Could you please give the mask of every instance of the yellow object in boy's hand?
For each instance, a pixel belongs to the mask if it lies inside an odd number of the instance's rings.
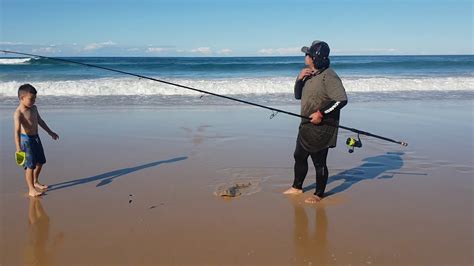
[[[24,166],[26,161],[26,153],[24,151],[20,151],[15,153],[15,159],[18,166]]]

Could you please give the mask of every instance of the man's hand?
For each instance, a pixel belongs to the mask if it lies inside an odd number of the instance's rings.
[[[309,68],[305,68],[301,70],[300,74],[299,74],[297,79],[300,80],[304,79],[304,78],[313,74],[313,71]]]
[[[311,121],[310,122],[316,125],[320,123],[321,123],[321,122],[323,118],[323,117],[322,113],[318,110],[318,111],[314,113],[309,116],[311,119]]]

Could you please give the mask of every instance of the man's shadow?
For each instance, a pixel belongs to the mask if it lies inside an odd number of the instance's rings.
[[[392,179],[396,173],[390,173],[387,171],[401,169],[404,163],[402,158],[403,152],[387,152],[386,154],[363,159],[364,163],[354,168],[346,170],[334,176],[329,177],[328,184],[338,181],[343,181],[343,183],[333,188],[324,194],[327,196],[339,193],[348,190],[351,186],[364,180],[375,179]],[[316,184],[315,183],[303,189],[305,191],[316,188]]]
[[[163,164],[168,163],[172,163],[187,159],[189,157],[178,157],[172,159],[154,162],[133,167],[116,170],[109,172],[89,177],[72,180],[51,185],[48,189],[48,192],[56,190],[62,189],[73,186],[84,184],[96,181],[101,181],[95,186],[98,187],[103,186],[108,184],[112,182],[113,180],[117,178],[146,168],[153,167]]]

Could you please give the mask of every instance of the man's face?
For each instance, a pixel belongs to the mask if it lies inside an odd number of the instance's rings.
[[[312,59],[311,55],[307,54],[305,56],[305,65],[307,65],[309,67],[313,67],[314,65],[313,59]]]

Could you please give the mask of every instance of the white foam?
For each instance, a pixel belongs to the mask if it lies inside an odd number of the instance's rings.
[[[19,64],[25,64],[29,62],[32,58],[0,58],[0,64],[8,65]]]
[[[100,79],[65,81],[45,81],[31,83],[38,89],[40,96],[93,96],[126,95],[197,95],[201,93],[144,79],[128,78],[104,78]],[[426,91],[474,91],[474,77],[447,77],[425,78],[385,78],[381,77],[371,78],[349,78],[342,79],[347,92],[393,92]],[[258,94],[256,95],[287,93],[293,93],[294,78],[286,77],[279,78],[253,78],[200,80],[186,79],[168,79],[167,81],[194,88],[224,95],[235,95],[239,94],[249,95]],[[10,82],[0,82],[0,96],[16,97],[18,87],[25,82],[12,81]]]
[[[378,77],[376,78],[349,78],[343,79],[344,86],[348,92],[388,92],[407,91],[405,92],[414,91],[470,91],[474,90],[474,77],[438,77],[434,78],[430,77],[418,78],[396,78]]]

